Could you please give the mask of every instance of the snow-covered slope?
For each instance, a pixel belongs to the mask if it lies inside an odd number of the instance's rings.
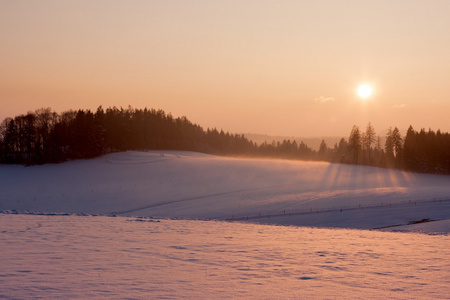
[[[166,152],[127,152],[110,154],[97,159],[31,167],[0,165],[0,219],[0,298],[23,299],[35,298],[118,299],[235,299],[448,299],[450,240],[450,177],[420,174],[366,167],[312,162],[226,158],[187,152]],[[251,224],[241,222],[248,222],[325,227],[377,228],[381,231],[337,229]],[[240,222],[173,220],[169,218],[231,220]],[[385,230],[424,232],[428,234],[380,232]],[[51,215],[50,212],[85,214],[89,216]],[[120,217],[90,216],[93,214],[128,216]],[[152,216],[162,219],[137,216]]]
[[[13,215],[0,214],[0,298],[15,299],[243,299],[448,299],[448,287],[450,283],[450,237],[407,233],[389,233],[377,231],[276,226],[209,221],[165,220],[156,221],[151,219],[65,216]]]
[[[0,165],[0,210],[36,211],[97,214],[108,214],[173,218],[229,219],[265,223],[332,227],[375,228],[404,224],[423,219],[437,220],[450,219],[450,176],[408,173],[396,170],[318,162],[230,158],[219,157],[190,152],[162,151],[113,153],[96,159],[27,167],[12,165]]]

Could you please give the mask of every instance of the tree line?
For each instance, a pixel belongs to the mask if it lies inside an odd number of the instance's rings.
[[[205,130],[200,126],[191,122],[185,117],[174,118],[171,114],[166,114],[163,110],[147,109],[120,108],[115,107],[104,109],[100,106],[95,112],[89,110],[67,111],[59,114],[48,108],[42,108],[27,114],[5,119],[0,125],[0,163],[29,165],[62,162],[67,160],[92,158],[112,152],[131,150],[176,150],[193,151],[221,155],[236,155],[307,160],[320,160],[339,163],[356,164],[403,169],[411,171],[446,174],[450,174],[450,137],[448,133],[421,130],[417,132],[411,126],[403,138],[397,128],[389,129],[384,139],[377,135],[370,122],[363,132],[358,126],[354,125],[347,140],[343,138],[331,148],[322,140],[319,150],[313,150],[304,143],[288,140],[280,142],[265,142],[259,145],[239,134],[231,134],[215,128]]]
[[[326,161],[353,164],[357,164],[388,168],[393,168],[416,172],[442,174],[450,174],[450,133],[443,133],[439,130],[435,131],[422,129],[419,131],[414,130],[412,126],[408,128],[406,136],[402,137],[398,128],[389,128],[384,139],[377,135],[370,121],[364,132],[358,126],[354,125],[347,140],[343,138],[331,148],[328,148],[323,140],[318,153],[319,158]]]
[[[130,107],[126,109],[113,107],[105,110],[100,106],[95,113],[89,110],[67,111],[59,114],[48,108],[42,108],[32,112],[12,118],[6,118],[0,125],[0,162],[26,165],[63,162],[68,160],[92,158],[112,152],[131,150],[165,149],[195,151],[208,153],[229,155],[238,154],[250,154],[257,146],[242,135],[234,135],[213,129],[204,130],[199,125],[191,123],[186,117],[175,118],[170,114],[166,114],[163,110],[147,109],[134,109]]]

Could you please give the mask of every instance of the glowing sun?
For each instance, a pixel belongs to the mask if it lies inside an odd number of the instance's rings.
[[[373,91],[371,86],[366,84],[362,84],[364,85],[360,85],[357,90],[357,93],[360,98],[365,99],[371,96]]]

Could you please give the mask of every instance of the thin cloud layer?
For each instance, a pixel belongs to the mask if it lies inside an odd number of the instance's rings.
[[[401,109],[406,107],[406,104],[402,103],[404,104],[396,104],[392,107],[396,109]]]
[[[325,103],[333,101],[335,101],[335,98],[331,97],[327,97],[322,96],[318,97],[314,99],[315,101],[316,102],[321,103]]]

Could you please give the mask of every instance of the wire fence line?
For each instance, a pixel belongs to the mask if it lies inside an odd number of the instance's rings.
[[[250,214],[243,216],[232,215],[231,218],[226,218],[222,220],[229,221],[235,221],[250,220],[267,218],[276,217],[283,217],[304,215],[319,214],[335,212],[339,212],[370,209],[380,208],[395,207],[416,205],[420,204],[429,203],[441,203],[450,202],[450,198],[432,198],[434,199],[429,199],[411,200],[393,203],[382,203],[367,205],[349,206],[338,208],[335,207],[331,208],[312,208],[305,210],[292,210],[294,211],[285,210],[277,212],[267,213]]]

